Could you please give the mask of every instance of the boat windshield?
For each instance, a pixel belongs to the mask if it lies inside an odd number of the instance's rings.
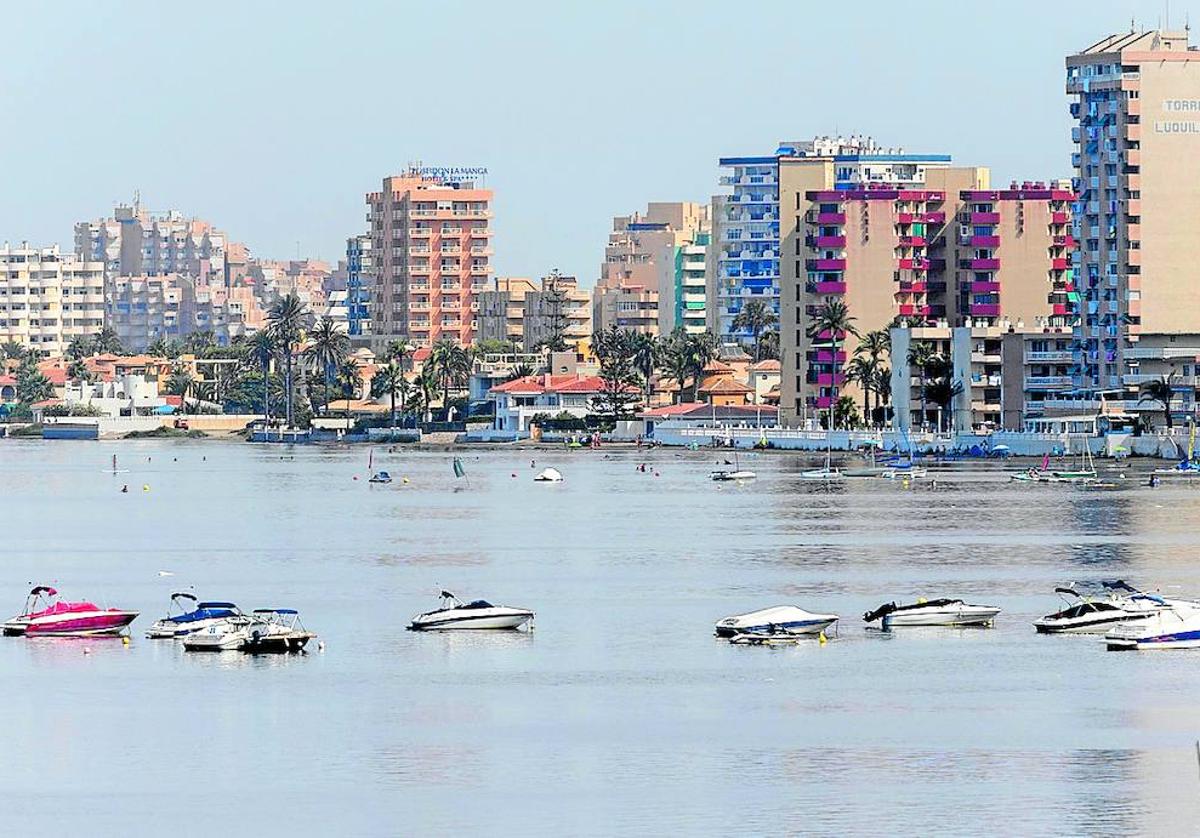
[[[489,608],[493,607],[490,602],[483,600],[475,600],[461,607],[468,609],[476,609]]]

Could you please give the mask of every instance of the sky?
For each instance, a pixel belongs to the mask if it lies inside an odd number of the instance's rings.
[[[1113,32],[1160,25],[1166,4],[1149,0],[1087,0],[772,2],[455,2],[245,2],[8,3],[1,17],[6,53],[0,65],[0,241],[70,245],[75,221],[103,217],[139,190],[144,207],[205,218],[264,258],[341,257],[346,237],[366,231],[364,194],[414,161],[447,166],[487,166],[494,200],[494,264],[498,275],[541,276],[556,267],[590,285],[597,277],[612,217],[643,209],[648,201],[707,200],[717,189],[720,156],[771,153],[779,140],[859,132],[913,152],[949,153],[960,164],[991,166],[994,182],[1070,176],[1070,124],[1063,84],[1063,57]],[[1173,0],[1172,24],[1200,11],[1200,1]]]

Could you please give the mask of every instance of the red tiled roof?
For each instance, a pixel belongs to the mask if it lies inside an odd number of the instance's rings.
[[[748,386],[730,377],[722,377],[715,380],[706,381],[700,388],[700,392],[723,395],[739,395],[754,392]]]
[[[412,353],[411,357],[414,362],[422,362],[428,360],[431,354],[431,347],[419,347]]]
[[[492,387],[490,392],[503,393],[535,394],[548,392],[569,393],[597,393],[604,389],[602,379],[598,376],[560,375],[536,375],[523,377]]]
[[[695,403],[684,403],[646,410],[639,413],[640,417],[653,419],[686,418],[709,419],[715,414],[718,419],[761,417],[768,418],[776,416],[778,410],[775,406],[761,405],[722,405],[714,406],[708,403],[697,402]]]
[[[0,385],[16,385],[16,380],[15,376],[11,375],[0,375]]]
[[[713,374],[730,373],[734,371],[732,367],[718,360],[714,359],[704,366],[702,372],[709,374]]]
[[[754,364],[749,368],[753,371],[757,371],[761,372],[766,371],[781,371],[781,362],[775,359],[765,359]]]
[[[31,405],[32,408],[45,407],[64,403],[62,399],[53,398],[36,402]]]

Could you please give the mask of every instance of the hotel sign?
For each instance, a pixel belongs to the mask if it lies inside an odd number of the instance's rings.
[[[1200,121],[1190,120],[1155,120],[1153,124],[1153,132],[1157,134],[1200,134]],[[1200,114],[1200,100],[1190,99],[1167,99],[1162,101],[1162,111],[1171,114]]]
[[[409,174],[431,180],[443,182],[457,182],[487,177],[488,172],[487,167],[461,167],[455,166],[449,167],[416,165],[409,168]]]

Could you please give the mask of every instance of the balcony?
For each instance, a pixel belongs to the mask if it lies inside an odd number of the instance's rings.
[[[918,316],[927,317],[930,313],[930,307],[925,305],[906,304],[902,304],[897,307],[898,314],[901,316]]]
[[[970,292],[974,294],[991,293],[998,293],[1000,290],[1000,283],[993,281],[972,281],[969,285]]]
[[[1066,212],[1051,212],[1051,223],[1056,225],[1067,224],[1071,223],[1070,213]]]
[[[814,406],[819,409],[827,409],[832,406],[833,400],[831,396],[817,396],[813,401]]]
[[[1025,379],[1024,383],[1025,389],[1055,389],[1068,388],[1072,386],[1072,380],[1070,376],[1030,376]]]
[[[431,236],[433,231],[429,228],[423,228],[420,227],[416,228],[408,228],[408,234],[410,238],[427,238]]]
[[[822,249],[830,249],[845,248],[847,239],[843,234],[836,236],[813,236],[809,237],[808,242],[811,247]]]
[[[898,293],[906,294],[911,293],[926,293],[927,289],[927,283],[923,281],[919,280],[910,282],[902,281],[899,282],[899,289]]]
[[[916,219],[916,215],[911,212],[903,212],[897,214],[897,223],[904,225],[913,223]]]
[[[835,380],[838,387],[842,386],[845,382],[845,373],[818,373],[816,376],[816,384],[819,386],[835,386]]]
[[[989,248],[999,247],[1001,238],[997,235],[976,235],[967,237],[964,244],[974,247]]]
[[[897,260],[897,267],[903,270],[908,270],[921,271],[928,270],[930,266],[930,260],[922,258],[902,258]]]
[[[974,271],[992,271],[1000,269],[1000,260],[997,258],[983,258],[981,259],[973,259],[965,260],[965,268]]]
[[[986,304],[970,303],[968,313],[973,316],[994,317],[999,316],[1000,312],[1000,306],[998,303],[992,304],[993,303]]]
[[[1072,248],[1076,246],[1076,240],[1073,235],[1065,235],[1061,236],[1053,236],[1053,245],[1058,246]]]
[[[1055,258],[1051,260],[1051,269],[1058,271],[1065,270],[1070,267],[1070,260],[1063,258]]]
[[[411,264],[408,267],[408,271],[410,275],[429,275],[431,270],[429,265]]]
[[[899,236],[899,242],[900,246],[907,247],[924,247],[927,242],[924,236]]]
[[[811,271],[843,271],[846,267],[846,259],[811,259],[806,261],[807,269]]]
[[[969,218],[970,224],[996,224],[1000,223],[1000,214],[997,212],[971,212]]]
[[[816,294],[845,294],[847,289],[846,283],[841,281],[820,281],[815,284]]]
[[[826,225],[844,225],[846,222],[846,214],[842,212],[827,212],[816,214],[815,220],[817,224]]]
[[[821,349],[807,354],[815,356],[812,362],[823,364],[835,363],[842,364],[847,360],[847,352],[840,350],[835,354],[832,350],[826,349]]]
[[[946,213],[943,211],[937,211],[933,212],[928,212],[919,216],[919,218],[922,222],[930,224],[943,224],[946,219]]]

